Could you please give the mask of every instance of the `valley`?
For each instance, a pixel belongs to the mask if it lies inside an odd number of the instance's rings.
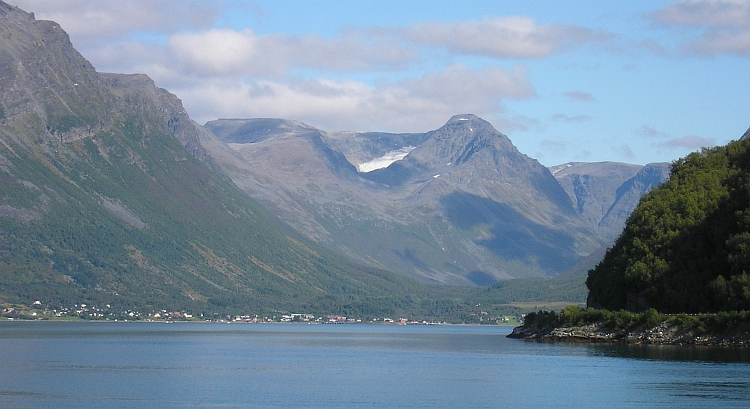
[[[472,114],[455,115],[438,129],[422,133],[327,132],[295,121],[280,119],[215,120],[202,127],[192,120],[177,96],[159,87],[146,75],[99,73],[73,46],[64,30],[55,22],[35,19],[33,15],[0,1],[0,187],[0,306],[15,310],[41,305],[49,311],[86,305],[146,315],[161,311],[176,311],[191,315],[257,314],[261,316],[297,312],[363,317],[401,316],[472,323],[483,316],[520,315],[519,302],[583,302],[585,272],[595,264],[639,196],[664,179],[666,165],[574,164],[552,171],[521,152],[488,122]]]

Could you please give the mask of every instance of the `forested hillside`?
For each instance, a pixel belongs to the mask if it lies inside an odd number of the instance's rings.
[[[744,138],[724,146],[707,149],[689,155],[673,164],[669,181],[645,195],[626,223],[625,230],[605,256],[602,262],[589,272],[587,283],[589,291],[588,306],[615,310],[624,309],[640,311],[650,308],[669,313],[695,313],[750,309],[750,176],[750,140]]]

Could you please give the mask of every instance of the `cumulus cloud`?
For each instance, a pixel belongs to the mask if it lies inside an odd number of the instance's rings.
[[[686,48],[691,52],[701,55],[727,54],[740,55],[750,55],[750,1],[746,0],[684,0],[668,4],[651,15],[653,20],[662,24],[680,26],[693,27],[703,30],[698,39],[688,42]]]
[[[571,25],[541,24],[527,17],[487,18],[483,20],[444,23],[428,22],[401,27],[349,28],[329,37],[316,34],[263,34],[251,29],[217,28],[215,23],[229,7],[258,7],[249,2],[162,0],[100,1],[70,0],[15,0],[14,5],[37,13],[37,18],[56,20],[70,34],[75,46],[101,71],[149,74],[158,86],[166,88],[180,97],[193,118],[200,122],[221,117],[279,117],[295,119],[329,130],[365,130],[422,131],[440,126],[456,112],[471,112],[486,118],[505,130],[525,130],[539,125],[539,121],[518,115],[509,118],[504,111],[503,101],[527,99],[537,95],[524,65],[502,67],[489,62],[483,67],[461,65],[461,55],[484,56],[494,59],[538,59],[607,38],[601,32]],[[575,100],[592,100],[591,94],[572,90],[566,96]],[[582,115],[557,119],[575,122],[589,119]],[[436,60],[434,50],[447,53]],[[252,13],[261,21],[261,12],[255,9]],[[428,65],[432,71],[417,74]]]
[[[243,117],[272,116],[296,119],[328,130],[352,130],[389,129],[401,131],[421,131],[440,125],[457,112],[472,112],[481,115],[492,114],[502,110],[502,100],[528,98],[536,94],[528,80],[526,68],[519,66],[511,70],[498,67],[474,69],[461,65],[453,65],[440,71],[426,74],[420,77],[372,85],[357,81],[345,81],[326,78],[263,80],[247,81],[238,86],[235,82],[218,80],[189,85],[173,90],[184,99],[189,112],[198,122],[221,117]]]
[[[417,24],[404,31],[405,37],[415,42],[443,48],[462,54],[479,55],[500,58],[512,58],[539,59],[564,50],[601,39],[603,35],[592,30],[570,25],[546,24],[537,24],[533,19],[525,17],[503,17],[501,18],[489,18],[479,21],[463,21],[448,23],[429,22]]]
[[[214,29],[199,33],[180,33],[173,36],[169,39],[169,49],[172,53],[176,61],[183,64],[185,68],[204,74],[235,74],[245,71],[249,74],[267,73],[269,69],[264,66],[271,65],[277,65],[272,61],[280,58],[272,53],[266,56],[268,49],[272,47],[273,39],[269,41],[262,41],[255,36],[251,30],[247,29],[240,32],[226,29]],[[271,72],[278,70],[270,68]]]
[[[711,138],[705,138],[698,136],[690,135],[682,137],[669,140],[657,145],[661,147],[685,149],[692,150],[696,150],[705,147],[710,147],[716,145],[715,139]]]
[[[286,71],[296,67],[328,70],[333,71],[343,70],[352,71],[385,70],[402,68],[417,58],[417,53],[414,48],[376,35],[368,36],[353,30],[344,35],[328,39],[315,35],[287,37],[279,34],[259,36],[249,29],[238,31],[226,29],[214,29],[195,33],[178,33],[169,38],[169,52],[186,68],[205,75],[259,75],[268,76],[283,75]]]

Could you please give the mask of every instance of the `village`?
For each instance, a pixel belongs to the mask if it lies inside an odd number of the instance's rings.
[[[45,306],[39,301],[35,301],[31,306],[9,305],[0,304],[0,316],[8,321],[21,320],[35,320],[39,321],[52,320],[59,321],[76,320],[125,322],[139,321],[144,322],[208,322],[231,323],[297,323],[320,324],[355,324],[368,323],[406,325],[446,325],[450,323],[404,318],[393,319],[388,317],[366,318],[366,319],[336,315],[317,316],[309,313],[295,313],[272,315],[244,314],[232,315],[222,315],[215,313],[208,316],[201,313],[196,314],[184,311],[172,311],[164,309],[145,313],[135,310],[114,308],[109,304],[102,306],[89,305],[84,303],[52,308]],[[518,317],[506,316],[491,318],[480,312],[477,324],[515,325]]]

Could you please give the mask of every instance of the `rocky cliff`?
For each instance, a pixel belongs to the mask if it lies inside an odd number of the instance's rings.
[[[643,195],[666,180],[669,175],[670,163],[655,163],[644,166],[611,162],[600,162],[596,163],[569,163],[549,168],[555,177],[568,194],[576,209],[582,217],[595,227],[601,237],[609,241],[616,239],[622,231],[628,217]]]
[[[708,333],[699,330],[692,326],[682,324],[672,321],[664,321],[653,326],[649,325],[642,325],[634,329],[614,330],[608,327],[605,323],[601,322],[586,325],[566,327],[558,327],[549,329],[529,328],[522,326],[516,327],[508,337],[526,340],[557,342],[587,342],[596,343],[600,342],[654,345],[678,345],[750,347],[750,333],[738,333],[730,329],[716,333]]]

